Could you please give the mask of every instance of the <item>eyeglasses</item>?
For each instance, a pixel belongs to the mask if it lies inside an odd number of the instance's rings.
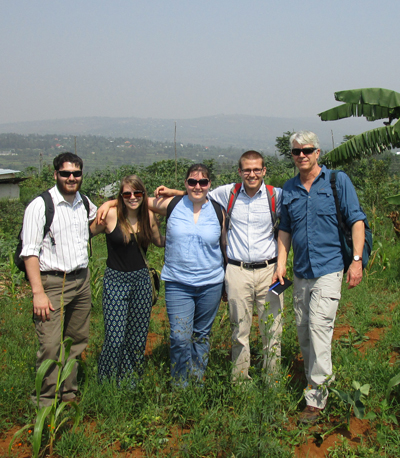
[[[302,153],[305,155],[309,155],[313,153],[318,148],[309,147],[307,148],[293,148],[291,151],[294,156],[298,156]]]
[[[69,178],[71,174],[76,178],[79,177],[81,177],[83,172],[81,170],[73,171],[68,171],[62,170],[64,171],[57,171],[57,172],[61,177],[65,178]]]
[[[192,178],[188,178],[187,180],[187,184],[192,187],[195,187],[198,183],[200,186],[201,187],[207,187],[210,181],[209,179],[205,178],[198,180]]]
[[[142,198],[145,193],[143,193],[145,192],[140,190],[136,190],[134,191],[130,191],[122,192],[121,195],[124,199],[130,199],[132,195],[136,198]]]
[[[245,175],[249,175],[253,172],[256,175],[260,175],[262,173],[263,169],[261,168],[256,168],[254,169],[241,169],[242,173]]]

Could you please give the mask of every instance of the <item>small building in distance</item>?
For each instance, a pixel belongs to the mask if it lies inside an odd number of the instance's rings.
[[[22,181],[26,180],[27,178],[16,177],[16,174],[20,172],[18,170],[2,169],[0,167],[0,199],[19,199],[20,195],[20,189],[18,184]]]

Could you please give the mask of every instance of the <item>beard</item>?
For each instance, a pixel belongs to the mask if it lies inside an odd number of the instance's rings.
[[[61,179],[57,176],[56,184],[59,191],[62,195],[75,195],[77,191],[78,192],[81,187],[82,183],[82,179],[71,182],[69,186],[68,183],[70,182]]]

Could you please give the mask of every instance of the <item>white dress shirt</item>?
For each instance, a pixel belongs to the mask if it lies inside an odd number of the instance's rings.
[[[23,245],[21,257],[34,256],[39,258],[40,272],[51,271],[62,271],[68,273],[81,268],[86,268],[88,264],[88,247],[89,233],[88,222],[95,219],[97,208],[89,199],[89,220],[81,195],[77,191],[73,204],[66,201],[55,185],[49,191],[54,203],[55,213],[49,232],[43,240],[43,231],[45,223],[45,204],[43,198],[38,197],[31,202],[25,211],[22,235]],[[54,237],[55,245],[53,245],[50,234]]]
[[[243,183],[237,197],[231,216],[231,227],[227,235],[228,239],[227,254],[229,259],[246,262],[262,262],[277,257],[277,243],[274,237],[271,216],[266,187],[263,183],[260,188],[253,197],[249,197],[246,192]],[[231,190],[235,183],[221,186],[209,192],[210,197],[217,202],[226,210],[227,208]],[[279,188],[275,188],[276,196],[276,213],[279,218],[280,212],[282,190]]]

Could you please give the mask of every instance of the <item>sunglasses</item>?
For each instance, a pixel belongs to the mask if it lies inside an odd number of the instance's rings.
[[[64,171],[57,171],[57,172],[61,177],[65,178],[69,178],[71,174],[76,178],[79,177],[81,177],[83,172],[81,170],[73,171],[68,171],[62,170]]]
[[[122,192],[121,195],[124,199],[130,199],[132,195],[136,198],[142,198],[144,194],[144,191],[138,190],[137,190],[130,192],[131,191]]]
[[[293,148],[291,151],[291,152],[294,156],[298,156],[302,153],[305,155],[309,155],[313,153],[318,148],[309,147],[307,148]]]
[[[198,183],[200,186],[201,187],[207,187],[210,181],[209,179],[205,178],[198,180],[192,178],[188,178],[187,180],[187,184],[192,187],[195,187]]]

